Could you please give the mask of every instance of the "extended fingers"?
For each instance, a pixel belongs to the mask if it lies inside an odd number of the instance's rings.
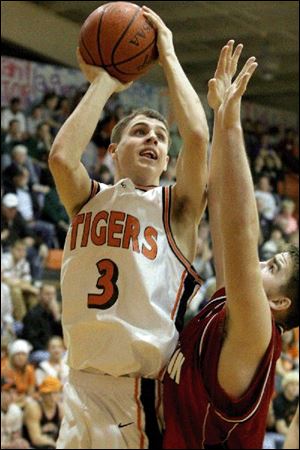
[[[226,57],[226,64],[225,69],[227,74],[231,74],[231,66],[232,54],[234,43],[235,41],[231,39],[231,41],[230,39],[226,45],[228,46],[228,51]]]
[[[252,76],[258,65],[256,62],[252,62],[248,68],[247,72],[242,75],[239,79],[237,83],[237,85],[235,93],[233,97],[238,98],[236,97],[240,97],[243,95],[247,88],[248,83]]]
[[[217,68],[215,75],[216,77],[220,76],[225,73],[233,77],[236,71],[239,58],[241,54],[243,48],[243,44],[238,44],[233,53],[233,49],[235,41],[231,38],[227,43],[222,49],[220,55]]]
[[[237,76],[235,81],[238,83],[241,77],[247,72],[249,72],[249,69],[254,62],[255,62],[256,58],[254,57],[250,57],[246,62],[243,67],[238,76]]]
[[[236,48],[235,49],[230,62],[230,69],[229,69],[232,76],[234,76],[236,72],[239,59],[243,49],[243,44],[238,44]]]
[[[221,76],[225,73],[226,68],[227,58],[229,50],[229,46],[227,45],[225,45],[222,49],[220,53],[219,59],[218,61],[217,68],[215,73],[215,77],[217,78]]]

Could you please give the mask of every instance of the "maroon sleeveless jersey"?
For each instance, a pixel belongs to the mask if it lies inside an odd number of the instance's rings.
[[[274,392],[274,379],[276,362],[281,352],[281,330],[273,323],[272,336],[269,346],[262,359],[250,386],[242,397],[238,399],[232,399],[224,391],[218,382],[217,373],[218,362],[224,334],[224,326],[226,314],[225,301],[225,289],[220,289],[213,296],[209,303],[187,325],[181,334],[179,343],[168,366],[164,379],[164,409],[166,428],[164,439],[164,449],[195,449],[216,448],[243,449],[262,448],[266,425],[266,420],[270,401]]]

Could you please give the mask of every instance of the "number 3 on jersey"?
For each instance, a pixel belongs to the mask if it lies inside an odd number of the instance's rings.
[[[97,281],[96,287],[100,290],[102,290],[102,294],[88,294],[88,308],[108,309],[116,302],[118,297],[119,291],[116,282],[117,282],[119,273],[117,265],[112,261],[108,259],[105,259],[98,261],[97,266],[100,276]]]

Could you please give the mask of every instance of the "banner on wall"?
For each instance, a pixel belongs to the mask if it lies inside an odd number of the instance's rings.
[[[79,70],[52,65],[33,62],[16,58],[1,56],[1,106],[7,106],[12,97],[20,97],[23,102],[23,107],[26,109],[42,100],[45,93],[53,91],[60,96],[73,96],[77,90],[85,86],[86,82],[83,76]]]
[[[54,91],[57,95],[70,97],[74,96],[75,92],[86,88],[86,82],[80,70],[47,64],[34,62],[16,58],[1,56],[1,106],[7,106],[12,97],[21,97],[24,109],[29,109],[32,105],[41,101],[45,93]],[[156,109],[167,116],[168,114],[168,97],[161,94],[164,89],[137,81],[127,90],[122,92],[117,96],[113,96],[110,100],[108,106],[113,109],[115,105],[122,105],[127,110],[135,109],[144,106]]]

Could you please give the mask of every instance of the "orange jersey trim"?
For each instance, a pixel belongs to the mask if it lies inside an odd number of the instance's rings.
[[[199,284],[203,284],[203,280],[201,278],[191,265],[191,263],[187,260],[178,247],[173,237],[170,225],[171,200],[171,186],[166,186],[168,187],[163,187],[163,205],[164,203],[163,212],[163,221],[168,242],[172,250],[175,255],[184,266],[188,272],[192,275]]]
[[[140,433],[140,444],[139,448],[144,450],[145,439],[142,424],[142,409],[140,399],[140,385],[141,379],[136,377],[135,382],[135,389],[134,396],[137,407],[137,426],[138,430]]]

